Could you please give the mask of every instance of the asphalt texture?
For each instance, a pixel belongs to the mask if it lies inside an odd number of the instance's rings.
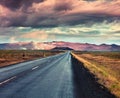
[[[39,59],[32,61],[22,63],[11,66],[6,67],[4,68],[0,68],[0,98],[115,98],[115,96],[111,94],[110,93],[106,88],[96,82],[97,81],[94,77],[88,70],[84,68],[83,64],[71,56],[70,52],[66,52],[66,53],[59,54],[54,56],[52,56],[45,58]]]

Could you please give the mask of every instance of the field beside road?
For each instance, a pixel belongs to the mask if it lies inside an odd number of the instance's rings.
[[[33,60],[39,58],[41,58],[53,55],[60,53],[60,51],[49,51],[35,50],[0,50],[0,67],[10,66],[8,65],[19,63],[24,61]]]
[[[68,98],[66,97],[75,98],[120,98],[120,53],[118,52],[81,52],[77,51],[70,52],[70,51],[60,54],[58,54],[62,52],[58,51],[51,51],[29,50],[1,50],[0,53],[0,66],[4,68],[0,68],[0,96],[3,98],[21,98],[19,97],[24,98],[24,97],[29,98],[34,98],[32,97],[39,98],[37,97],[44,98],[54,98]],[[4,67],[12,64],[16,64],[14,66]],[[43,58],[43,57],[47,57],[48,58]],[[24,61],[29,61],[27,62],[23,62]],[[31,89],[31,91],[28,90]],[[44,59],[39,59],[42,58]]]
[[[82,62],[83,62],[85,67],[87,67],[87,70],[88,68],[90,72],[94,74],[99,83],[106,87],[107,88],[115,95],[119,98],[120,98],[120,52],[80,52],[78,51],[73,53],[76,53],[72,55],[74,55],[74,56]]]
[[[0,94],[1,98],[117,98],[112,94],[105,88],[101,88],[101,85],[97,83],[93,75],[85,68],[83,63],[82,63],[72,56],[70,51],[67,52],[63,53],[55,55],[56,56],[50,56],[46,58],[39,59],[27,62],[16,64],[13,66],[5,67],[0,69]]]

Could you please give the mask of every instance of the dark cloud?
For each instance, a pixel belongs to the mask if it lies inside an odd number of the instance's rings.
[[[31,6],[33,2],[34,3],[37,3],[45,1],[46,0],[0,0],[0,4],[4,6],[13,10],[17,9],[21,7],[26,7],[24,8]]]
[[[32,16],[28,16],[25,14],[20,15],[22,16],[14,16],[10,18],[11,17],[5,18],[4,18],[0,21],[2,21],[1,23],[6,21],[9,23],[4,25],[5,27],[8,26],[8,27],[12,26],[17,27],[21,26],[26,27],[32,27],[36,28],[45,27],[56,27],[61,25],[66,26],[68,25],[69,26],[81,24],[85,24],[86,26],[90,26],[94,24],[95,23],[101,23],[105,21],[108,23],[110,23],[117,20],[119,21],[120,19],[120,17],[107,15],[108,14],[90,14],[82,13],[78,14],[72,14],[59,17],[58,15],[54,16],[51,17],[51,13],[50,16],[43,16],[36,14],[38,15],[34,15],[34,17]]]
[[[3,27],[10,27],[12,26],[17,27],[21,26],[26,27],[55,27],[63,25],[76,25],[80,24],[91,25],[95,23],[98,23],[106,21],[109,23],[115,21],[119,21],[120,19],[120,5],[119,7],[120,1],[117,0],[110,3],[96,2],[85,2],[81,0],[63,0],[65,1],[59,0],[0,0],[0,26]],[[86,1],[90,1],[92,0],[88,0]],[[20,9],[21,7],[22,9],[22,10]]]
[[[108,23],[110,23],[117,20],[120,20],[120,17],[116,16],[114,16],[106,14],[101,14],[97,13],[99,14],[95,13],[97,14],[92,13],[94,14],[88,13],[89,14],[85,13],[76,13],[78,14],[67,15],[60,18],[60,23],[66,25],[75,25],[82,24],[86,24],[86,27],[88,24],[88,26],[93,24],[96,23],[101,23],[105,21]]]
[[[63,11],[72,10],[72,2],[64,1],[66,2],[61,1],[57,1],[55,4],[54,10],[59,11]]]
[[[96,1],[100,1],[98,0],[83,0],[86,1],[91,2]],[[112,0],[103,0],[105,1],[109,1],[107,2],[112,1],[114,0]]]
[[[98,1],[96,0],[83,0],[86,1]]]

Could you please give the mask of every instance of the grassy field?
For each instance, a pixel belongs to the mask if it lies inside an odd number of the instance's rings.
[[[25,61],[29,60],[38,59],[36,58],[41,58],[53,55],[60,53],[60,51],[44,51],[40,50],[42,51],[38,50],[0,50],[0,67],[4,67],[9,65],[14,64]]]
[[[76,51],[78,52],[74,52],[76,57],[82,62],[84,63],[85,67],[89,69],[91,73],[93,73],[96,77],[97,79],[98,77],[98,82],[103,85],[107,88],[114,94],[119,98],[120,98],[120,52],[82,52]]]

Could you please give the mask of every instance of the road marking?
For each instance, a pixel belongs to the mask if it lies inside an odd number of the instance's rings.
[[[14,76],[2,82],[0,82],[0,85],[2,85],[16,78],[16,76]]]
[[[38,68],[40,66],[37,66],[33,68],[31,69],[34,70]]]

